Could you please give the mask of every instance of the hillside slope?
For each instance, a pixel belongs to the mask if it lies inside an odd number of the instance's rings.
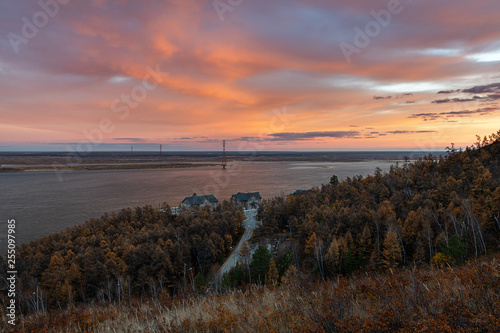
[[[266,202],[260,213],[263,224],[260,234],[261,240],[270,242],[275,245],[274,253],[278,257],[287,252],[293,253],[296,266],[307,272],[324,278],[333,277],[340,273],[349,274],[358,269],[381,269],[430,264],[459,264],[468,258],[477,257],[482,254],[498,252],[500,243],[500,131],[488,139],[479,141],[474,148],[468,148],[462,152],[451,150],[447,157],[428,156],[413,163],[392,166],[387,174],[376,171],[374,176],[349,178],[339,184],[333,176],[332,183],[309,191],[304,195],[275,198]]]
[[[498,332],[500,328],[500,277],[498,257],[487,260],[475,261],[456,268],[403,270],[397,273],[359,275],[351,278],[344,277],[324,282],[301,281],[291,277],[282,286],[269,288],[255,286],[245,289],[241,289],[221,295],[191,296],[180,298],[163,297],[141,301],[133,300],[119,304],[96,305],[91,307],[80,307],[64,311],[56,311],[40,316],[26,316],[18,327],[18,332],[127,332],[131,333],[190,332]]]

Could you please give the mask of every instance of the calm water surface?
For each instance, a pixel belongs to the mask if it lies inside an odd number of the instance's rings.
[[[221,201],[230,199],[231,195],[240,192],[259,191],[264,198],[269,198],[283,194],[288,194],[298,189],[306,189],[328,183],[333,173],[342,179],[349,176],[373,174],[376,167],[386,170],[395,162],[378,160],[358,162],[239,162],[229,165],[225,171],[217,167],[201,167],[176,169],[77,171],[68,172],[63,175],[63,181],[59,181],[53,171],[37,171],[13,173],[0,173],[0,217],[2,221],[0,233],[0,246],[3,255],[6,244],[7,219],[15,219],[17,243],[27,242],[84,222],[93,217],[99,217],[106,212],[118,211],[123,208],[140,206],[148,204],[156,206],[164,202],[176,207],[185,197],[194,194],[213,194]]]

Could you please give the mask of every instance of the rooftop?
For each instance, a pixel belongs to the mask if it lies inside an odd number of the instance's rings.
[[[198,196],[195,192],[192,197],[187,197],[181,202],[184,203],[188,203],[191,205],[199,205],[206,199],[214,203],[217,203],[218,201],[215,197],[214,195],[210,195]]]
[[[254,192],[244,193],[238,192],[238,193],[232,196],[232,197],[237,199],[239,201],[247,201],[253,196],[254,196],[258,199],[262,199],[259,192]]]

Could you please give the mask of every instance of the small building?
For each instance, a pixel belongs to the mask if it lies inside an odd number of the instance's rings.
[[[307,194],[308,190],[297,190],[290,195],[295,196],[303,195]]]
[[[209,207],[212,210],[216,208],[218,201],[215,197],[214,195],[210,195],[198,196],[195,192],[191,197],[187,197],[181,202],[180,207],[184,208],[185,209],[190,209],[196,207],[201,208],[205,207]]]
[[[261,204],[262,197],[261,197],[259,192],[244,193],[238,192],[237,194],[233,195],[232,196],[231,201],[238,207],[240,207],[246,209],[253,209],[258,208]]]

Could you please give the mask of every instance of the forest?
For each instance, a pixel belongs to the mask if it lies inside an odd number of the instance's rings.
[[[259,211],[259,218],[263,223],[255,233],[253,241],[255,250],[252,256],[242,253],[241,265],[237,266],[222,280],[225,290],[251,283],[280,283],[289,267],[293,266],[304,277],[324,280],[335,278],[339,275],[351,275],[357,271],[390,271],[401,267],[450,266],[463,264],[466,260],[488,254],[498,253],[500,248],[500,131],[487,137],[478,137],[476,142],[464,150],[456,149],[453,144],[446,148],[447,156],[434,156],[430,154],[414,162],[406,160],[401,164],[395,163],[386,174],[377,169],[374,174],[366,177],[357,176],[340,182],[334,174],[329,183],[296,195],[283,196],[264,201]]]
[[[416,161],[397,163],[384,173],[377,169],[374,174],[366,177],[357,176],[340,181],[332,174],[331,182],[296,195],[281,196],[264,201],[257,214],[261,224],[250,241],[241,248],[239,264],[221,279],[220,284],[208,285],[243,233],[243,212],[225,201],[213,212],[201,210],[173,215],[167,204],[162,211],[149,206],[123,210],[21,246],[18,251],[21,310],[26,331],[39,331],[57,324],[69,331],[75,323],[92,331],[127,323],[145,332],[206,331],[211,332],[232,331],[234,327],[252,327],[257,331],[279,331],[293,327],[298,331],[362,331],[377,332],[404,331],[409,327],[420,327],[422,331],[488,331],[500,328],[500,276],[498,268],[500,237],[500,130],[462,150],[450,145],[445,156],[429,155]],[[6,271],[4,259],[0,259],[0,271]],[[140,321],[141,313],[152,322]],[[250,309],[242,300],[256,306]]]
[[[226,201],[213,212],[206,209],[183,212],[178,215],[173,215],[168,206],[161,210],[149,206],[125,209],[119,212],[93,219],[82,225],[49,235],[31,243],[21,245],[17,253],[18,284],[17,288],[18,298],[21,302],[21,313],[51,309],[63,309],[78,303],[111,302],[127,298],[145,296],[156,297],[164,293],[176,293],[185,290],[199,274],[203,276],[213,275],[231,251],[231,247],[236,244],[243,231],[242,223],[244,216],[242,212]],[[2,258],[0,271],[7,271],[5,262]],[[2,297],[0,301],[4,305],[7,299]],[[4,288],[5,281],[1,281]]]
[[[498,252],[500,243],[500,131],[488,137],[479,138],[473,146],[461,151],[452,146],[447,148],[447,156],[427,156],[412,163],[395,164],[384,174],[376,170],[373,176],[348,178],[341,183],[334,175],[329,184],[310,190],[304,195],[279,197],[266,201],[258,214],[263,224],[257,236],[273,245],[273,252],[280,256],[287,253],[293,256],[295,266],[303,272],[309,272],[323,279],[342,274],[350,274],[357,269],[384,270],[405,266],[412,267],[433,264],[440,266],[461,264],[468,258],[475,258],[484,254]]]

